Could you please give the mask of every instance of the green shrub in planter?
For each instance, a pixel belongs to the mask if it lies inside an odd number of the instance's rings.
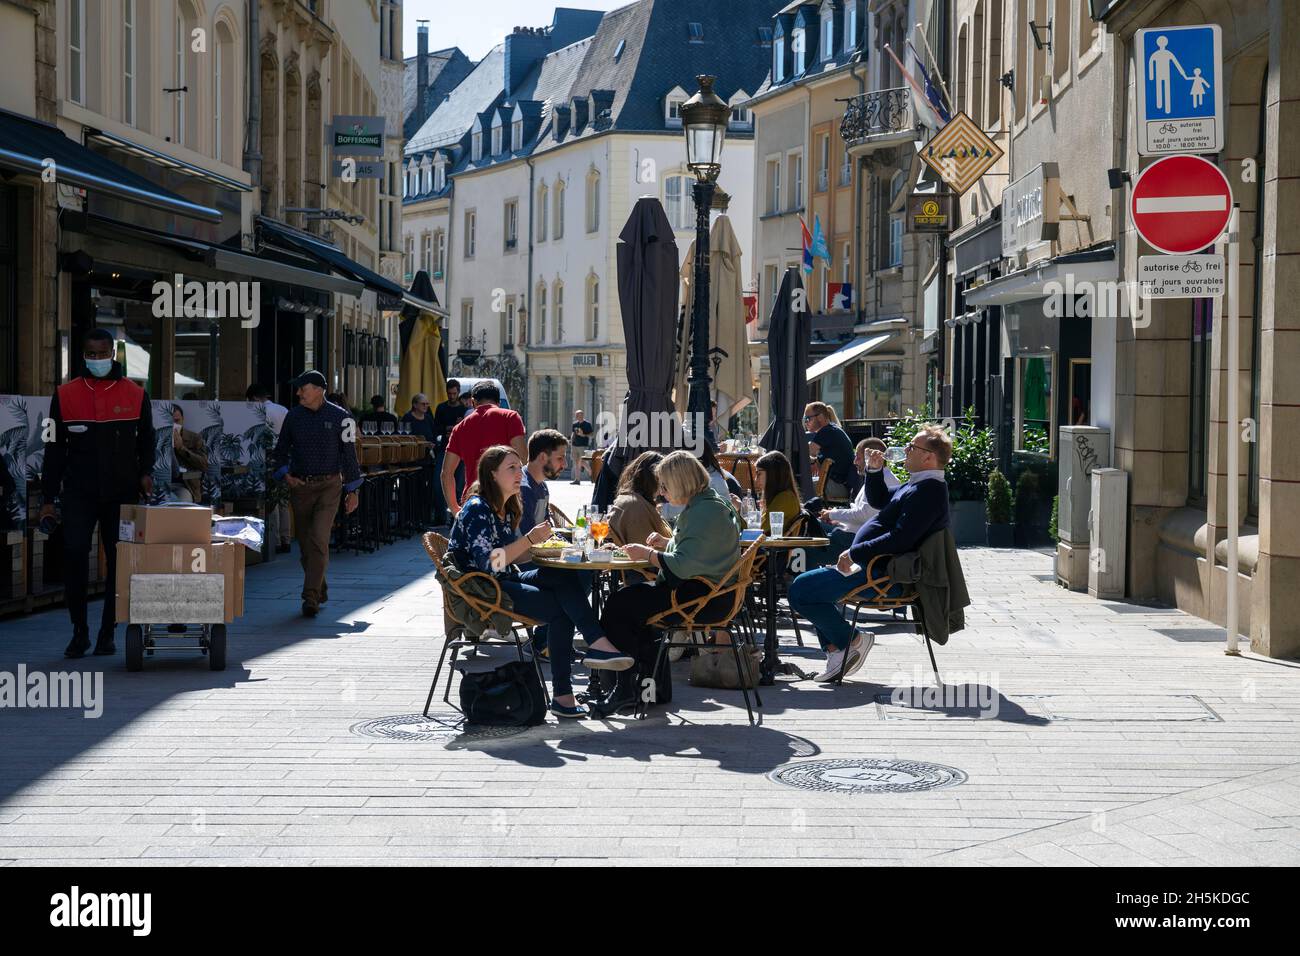
[[[1059,543],[1059,530],[1058,526],[1059,514],[1059,496],[1054,496],[1048,530],[1049,535],[1053,543]]]
[[[987,542],[990,547],[1012,547],[1014,539],[1011,523],[1012,499],[1010,485],[1005,476],[995,468],[989,475],[986,505],[986,534]]]

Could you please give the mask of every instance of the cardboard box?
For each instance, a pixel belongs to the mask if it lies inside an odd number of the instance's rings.
[[[141,544],[208,544],[211,540],[212,508],[195,505],[173,506],[157,506],[123,505],[120,512],[119,541]]]
[[[162,573],[179,574],[220,573],[225,577],[225,618],[228,623],[244,613],[245,548],[242,544],[230,542],[195,544],[144,544],[121,541],[117,547],[116,582],[117,586],[116,617],[119,623],[130,622],[130,579],[132,574]]]

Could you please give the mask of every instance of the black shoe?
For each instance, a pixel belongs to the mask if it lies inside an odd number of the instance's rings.
[[[596,718],[603,719],[614,715],[622,709],[635,706],[638,702],[636,690],[637,684],[631,670],[613,672],[615,679],[612,689],[603,697],[588,704],[590,715]]]
[[[74,635],[64,652],[64,657],[75,659],[83,657],[91,646],[87,627],[74,627]]]
[[[116,653],[113,629],[101,629],[98,635],[93,654],[96,656],[108,656]]]
[[[288,543],[283,543],[278,545],[276,549],[276,553],[283,554],[291,552],[291,547]]]
[[[319,610],[318,606],[303,602],[301,610],[302,616],[310,618],[313,618],[317,616]]]

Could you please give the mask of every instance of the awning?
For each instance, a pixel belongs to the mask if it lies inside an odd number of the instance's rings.
[[[806,370],[806,381],[810,383],[830,372],[869,353],[890,338],[890,333],[859,338],[831,354],[824,357]]]
[[[1080,252],[1072,253],[1041,261],[1026,268],[992,280],[965,292],[963,298],[968,306],[1006,305],[1012,303],[1043,298],[1049,294],[1047,286],[1052,284],[1055,295],[1075,289],[1080,293],[1094,289],[1096,282],[1118,282],[1118,265],[1113,244]]]
[[[243,192],[251,192],[251,186],[196,165],[188,163],[151,148],[103,131],[91,129],[87,131],[87,138],[113,148],[118,149],[153,163],[205,181],[223,188]]]
[[[173,249],[218,271],[327,292],[360,295],[364,287],[359,281],[324,272],[319,272],[198,240],[170,235],[153,230],[88,215],[87,220],[90,233],[117,240],[143,240]]]
[[[335,246],[326,243],[315,237],[263,217],[257,217],[257,223],[265,233],[297,250],[322,261],[336,272],[356,280],[377,293],[380,309],[399,309],[404,301],[405,291],[397,284],[351,259]]]
[[[222,222],[222,213],[216,209],[191,202],[72,140],[55,127],[11,112],[0,111],[0,167],[39,177],[45,169],[45,160],[53,160],[53,171],[57,182],[99,192],[166,212],[214,223]]]

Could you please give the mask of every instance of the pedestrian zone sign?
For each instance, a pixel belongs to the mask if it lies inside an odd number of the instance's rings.
[[[1213,153],[1222,151],[1224,144],[1224,108],[1221,28],[1216,24],[1139,29],[1135,36],[1138,150],[1140,155],[1162,155],[1178,153]]]
[[[958,112],[921,150],[921,158],[959,195],[965,192],[1001,158],[1003,152],[966,113]]]

